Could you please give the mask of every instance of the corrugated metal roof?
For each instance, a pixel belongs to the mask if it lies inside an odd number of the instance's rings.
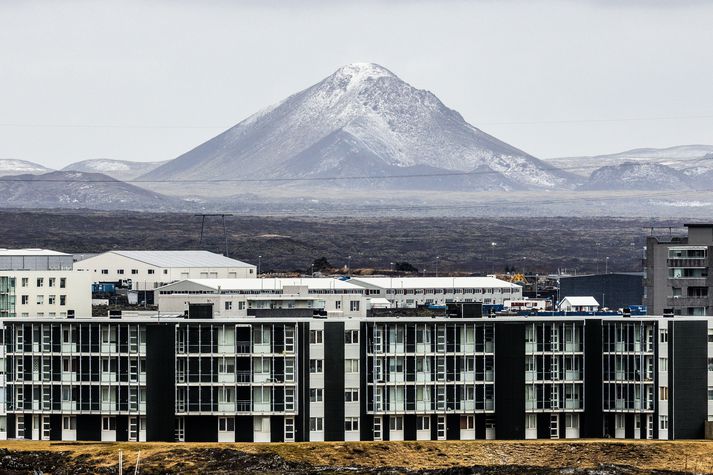
[[[449,288],[518,288],[521,286],[506,281],[491,277],[397,277],[393,278],[389,277],[376,277],[370,278],[356,277],[349,280],[358,285],[361,283],[385,289],[426,289]]]
[[[58,251],[43,249],[10,249],[0,248],[0,256],[69,256],[69,254],[63,253]]]
[[[169,268],[173,267],[177,268],[224,267],[255,267],[254,265],[220,255],[207,251],[198,250],[166,251],[155,251],[111,251],[110,252],[154,266],[162,268]]]
[[[363,287],[352,284],[348,282],[337,279],[329,278],[254,278],[252,279],[189,279],[181,281],[161,287],[162,290],[170,290],[171,287],[178,286],[185,288],[186,284],[195,284],[199,286],[216,290],[219,288],[224,291],[244,290],[257,291],[263,290],[267,291],[276,290],[280,290],[286,286],[306,285],[311,290],[355,290],[364,291]]]

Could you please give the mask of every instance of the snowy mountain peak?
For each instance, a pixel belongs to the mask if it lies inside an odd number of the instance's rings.
[[[350,85],[357,85],[371,79],[377,79],[383,77],[397,77],[387,69],[375,63],[364,63],[358,62],[346,65],[337,70],[330,78],[337,78],[342,80],[347,79]]]

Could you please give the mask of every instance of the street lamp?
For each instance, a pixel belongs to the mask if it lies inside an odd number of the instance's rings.
[[[440,276],[439,275],[439,264],[440,256],[436,256],[435,271],[436,277]]]
[[[495,248],[497,244],[496,242],[491,242],[491,274],[494,274],[495,272],[495,260],[494,256]]]
[[[352,256],[350,255],[347,257],[348,261],[348,275],[351,276],[351,262]]]
[[[261,260],[262,256],[260,255],[259,254],[258,258],[257,275],[259,275],[261,271]]]
[[[393,269],[394,263],[392,262],[390,262],[390,273],[393,273]]]
[[[605,259],[605,274],[608,274],[608,263],[609,259],[608,255]]]

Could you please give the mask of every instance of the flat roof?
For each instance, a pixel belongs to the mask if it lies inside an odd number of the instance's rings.
[[[115,250],[109,252],[142,262],[156,267],[165,268],[175,267],[180,268],[223,267],[256,267],[250,264],[218,254],[207,251],[199,250],[137,250],[133,251]]]
[[[521,288],[519,285],[492,277],[352,277],[349,281],[357,284],[361,283],[385,289],[410,289],[465,288]]]
[[[341,280],[333,278],[309,278],[253,278],[231,279],[187,279],[160,287],[157,290],[168,290],[172,287],[183,286],[192,283],[210,289],[217,291],[219,288],[223,291],[235,291],[239,290],[258,291],[262,290],[266,291],[281,290],[286,286],[306,286],[310,290],[355,290],[364,291],[363,287]]]

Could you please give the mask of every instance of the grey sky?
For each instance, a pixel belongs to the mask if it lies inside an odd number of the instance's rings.
[[[538,157],[548,157],[616,152],[630,148],[713,142],[713,2],[641,0],[523,1],[311,1],[70,1],[55,1],[0,2],[0,158],[26,159],[57,168],[74,161],[101,157],[142,161],[172,159],[256,111],[322,79],[343,64],[359,61],[378,62],[415,86],[433,91],[446,105],[459,111],[470,123]]]

